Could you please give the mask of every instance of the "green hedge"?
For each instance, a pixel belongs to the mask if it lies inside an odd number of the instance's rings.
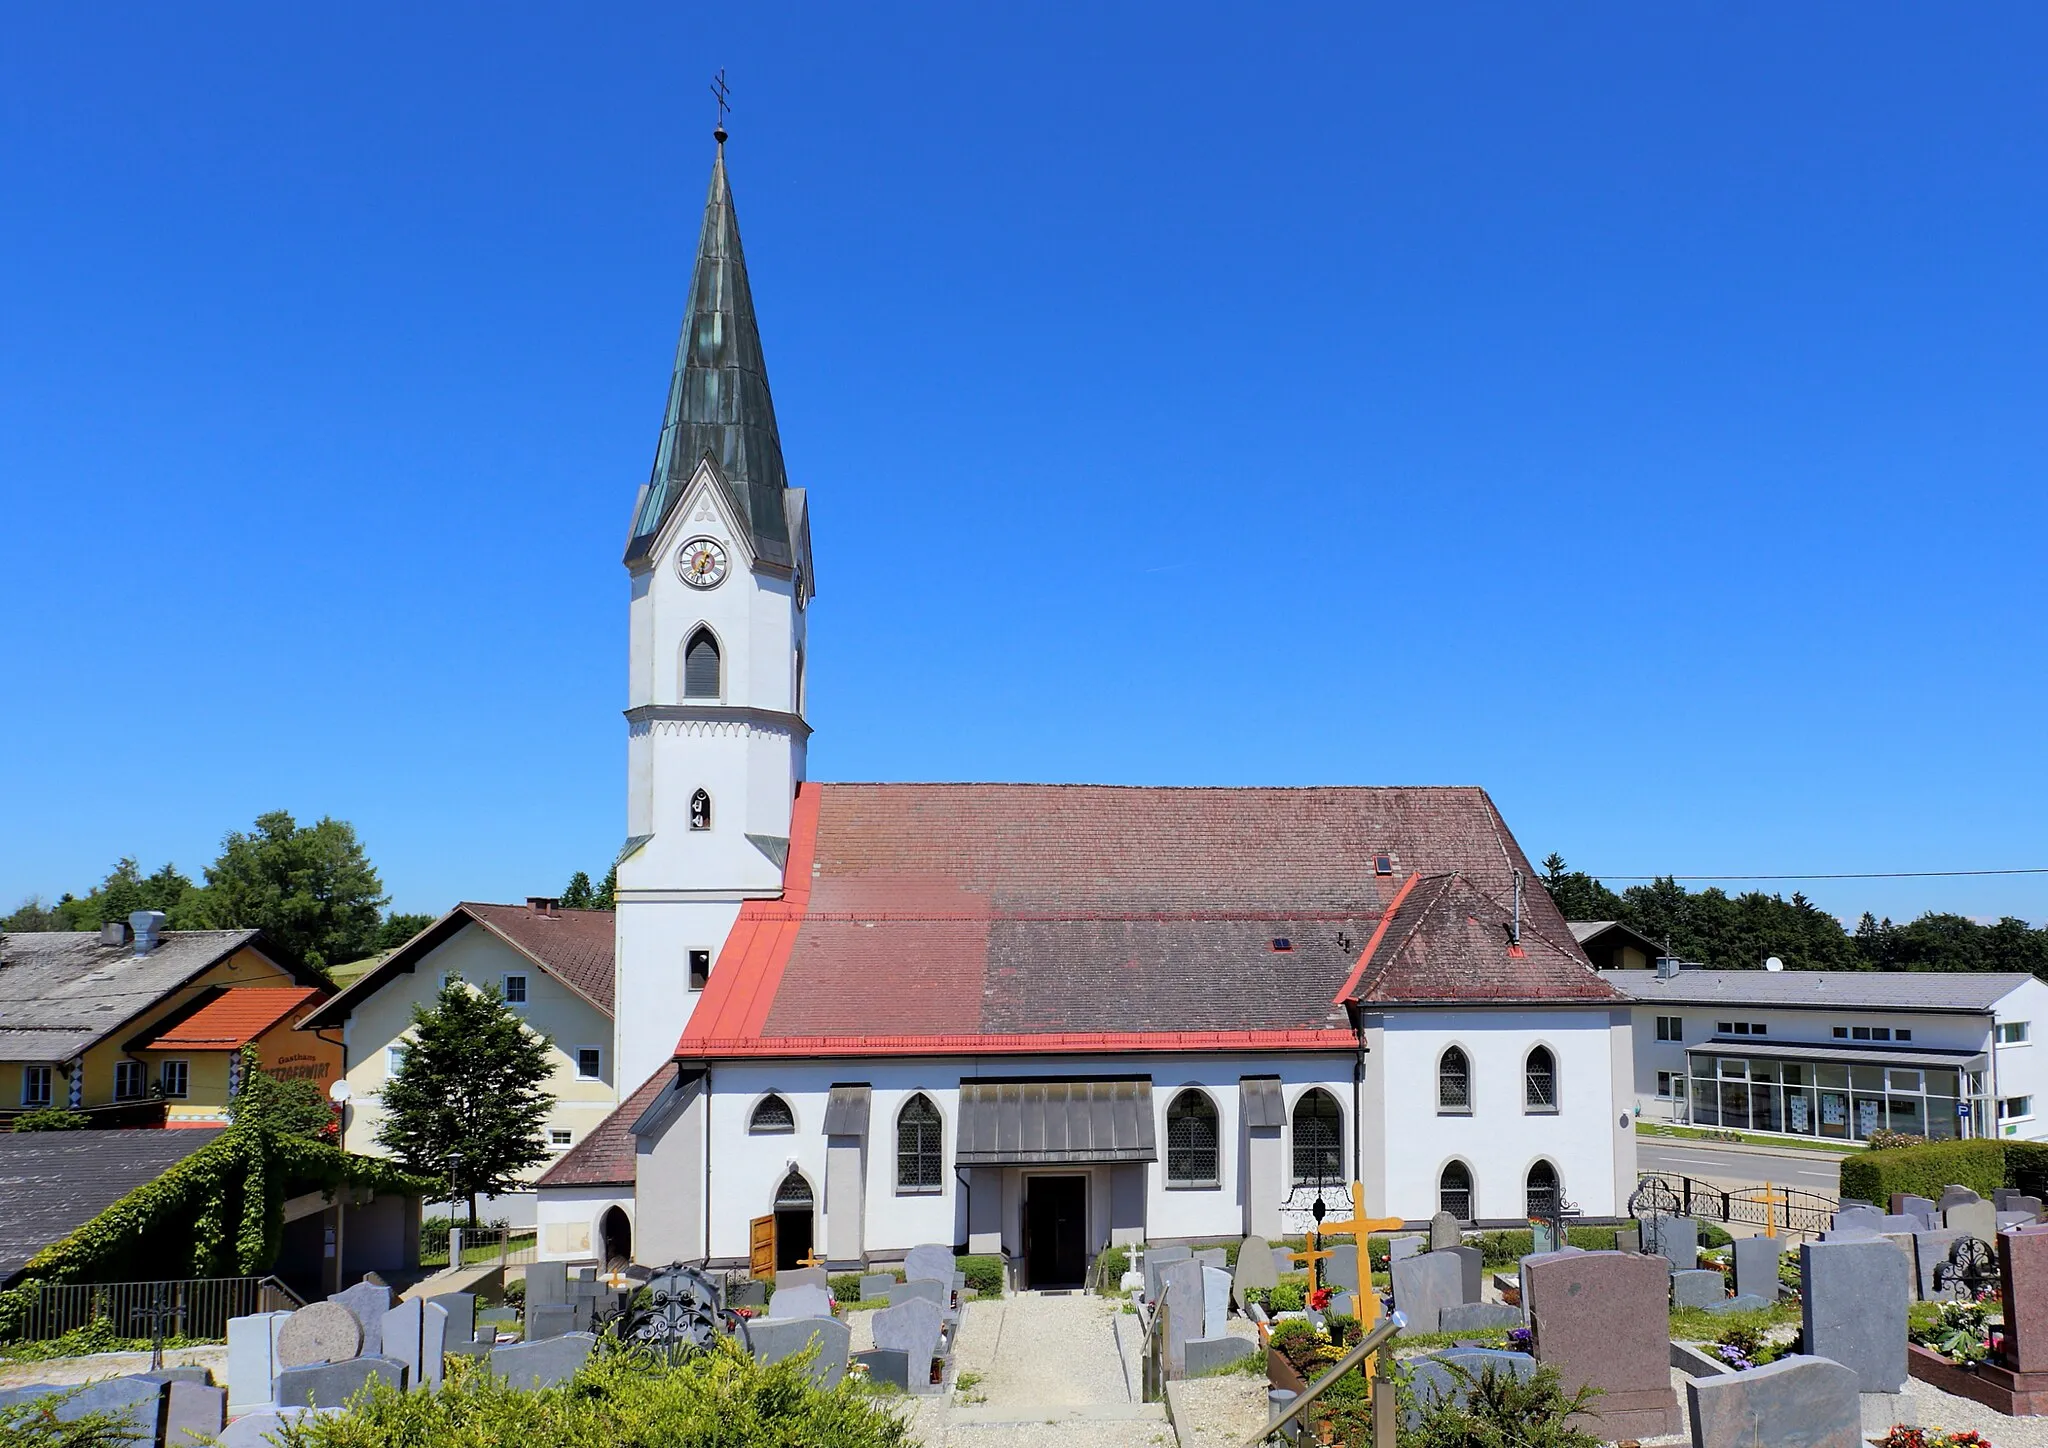
[[[2011,1141],[2004,1143],[2006,1164],[2006,1184],[2030,1196],[2048,1198],[2048,1143]]]
[[[1004,1294],[1004,1261],[999,1255],[967,1255],[959,1258],[959,1270],[963,1273],[966,1286],[982,1297],[998,1297]]]
[[[2008,1147],[1995,1139],[1934,1142],[1921,1146],[1881,1151],[1865,1151],[1845,1158],[1840,1165],[1840,1188],[1842,1197],[1866,1200],[1885,1210],[1893,1193],[1905,1193],[1937,1199],[1945,1185],[1960,1184],[1989,1199],[1993,1191],[2007,1184]]]

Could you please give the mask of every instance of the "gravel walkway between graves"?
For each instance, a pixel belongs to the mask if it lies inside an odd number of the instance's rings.
[[[1909,1379],[1906,1394],[1912,1404],[1910,1421],[1917,1426],[1978,1431],[1997,1448],[2048,1448],[2048,1417],[2020,1418],[2004,1416],[1977,1402],[1952,1395],[1916,1379]],[[1682,1420],[1679,1435],[1641,1439],[1642,1448],[1691,1448],[1690,1422],[1687,1410],[1686,1375],[1676,1368],[1671,1373]]]
[[[148,1352],[113,1352],[32,1362],[0,1362],[0,1389],[36,1384],[80,1384],[103,1378],[147,1371],[151,1360]],[[165,1348],[166,1366],[203,1366],[211,1369],[217,1381],[226,1381],[227,1351],[223,1344],[183,1348]]]

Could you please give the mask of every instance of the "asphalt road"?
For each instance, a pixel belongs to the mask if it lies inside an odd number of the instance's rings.
[[[1839,1159],[1835,1154],[1819,1152],[1760,1153],[1737,1145],[1722,1145],[1688,1140],[1641,1137],[1637,1141],[1639,1170],[1683,1176],[1729,1188],[1768,1184],[1839,1196]]]

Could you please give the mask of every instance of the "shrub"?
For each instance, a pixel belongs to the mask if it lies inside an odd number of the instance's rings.
[[[1927,1136],[1882,1129],[1871,1131],[1866,1140],[1866,1149],[1873,1151],[1893,1150],[1928,1144],[1930,1140]]]
[[[2006,1158],[2006,1184],[2027,1195],[2048,1198],[2048,1143],[2036,1142],[2006,1141],[2004,1145]]]
[[[124,1448],[138,1439],[125,1415],[104,1410],[89,1412],[62,1422],[55,1415],[55,1408],[84,1388],[80,1387],[18,1402],[0,1402],[0,1443],[10,1448]]]
[[[1003,1294],[1005,1277],[1003,1258],[997,1255],[970,1255],[959,1258],[959,1270],[964,1274],[966,1286],[982,1297],[998,1297]]]
[[[18,1116],[13,1123],[12,1130],[18,1132],[85,1130],[90,1123],[85,1115],[62,1108],[47,1107],[25,1112]]]
[[[521,1277],[508,1279],[505,1284],[503,1292],[503,1300],[508,1307],[523,1307],[526,1290],[525,1278]]]
[[[1841,1195],[1885,1205],[1893,1193],[1908,1193],[1937,1199],[1946,1184],[1966,1185],[1988,1199],[1995,1190],[2006,1185],[2006,1146],[1993,1138],[1937,1142],[1883,1151],[1866,1151],[1845,1158],[1839,1167]]]
[[[861,1275],[856,1273],[829,1276],[828,1284],[831,1295],[838,1303],[853,1303],[861,1301]]]
[[[1130,1254],[1126,1246],[1110,1246],[1103,1249],[1097,1260],[1098,1279],[1103,1293],[1113,1295],[1119,1293],[1121,1279],[1124,1273],[1129,1270]]]
[[[1731,1246],[1733,1238],[1725,1229],[1713,1223],[1701,1221],[1697,1223],[1699,1231],[1699,1243],[1702,1247],[1716,1249]]]
[[[1490,1268],[1512,1267],[1533,1251],[1533,1232],[1526,1229],[1485,1231],[1469,1239],[1471,1245],[1479,1247],[1483,1254],[1484,1265]],[[1566,1229],[1567,1244],[1587,1250],[1614,1250],[1617,1230],[1612,1227],[1573,1226]],[[1702,1224],[1702,1242],[1706,1241],[1707,1228]],[[1722,1233],[1723,1244],[1730,1240]]]
[[[1488,1366],[1476,1375],[1455,1364],[1446,1364],[1465,1391],[1417,1401],[1404,1391],[1404,1410],[1419,1415],[1415,1430],[1400,1435],[1404,1448],[1499,1448],[1499,1444],[1530,1448],[1599,1448],[1600,1438],[1571,1427],[1568,1420],[1591,1407],[1599,1391],[1588,1387],[1566,1395],[1556,1368],[1544,1365],[1526,1380]]]
[[[446,1216],[422,1217],[420,1227],[419,1244],[422,1257],[433,1257],[445,1260],[449,1249],[450,1231],[454,1224],[453,1219]]]
[[[1315,1327],[1305,1319],[1291,1319],[1274,1326],[1268,1344],[1307,1379],[1319,1361],[1318,1350],[1325,1340]]]

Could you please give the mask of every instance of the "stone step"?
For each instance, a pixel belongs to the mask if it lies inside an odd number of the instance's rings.
[[[1103,1403],[1099,1404],[1055,1404],[1037,1405],[955,1404],[950,1411],[949,1420],[953,1427],[988,1427],[1028,1423],[1165,1421],[1168,1415],[1164,1404]]]

